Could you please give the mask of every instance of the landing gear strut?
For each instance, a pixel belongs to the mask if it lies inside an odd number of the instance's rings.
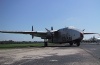
[[[68,43],[70,44],[71,47],[73,44],[73,42]]]
[[[46,42],[44,42],[44,47],[47,47],[48,45],[48,43]]]
[[[44,39],[44,47],[47,47],[48,45],[47,39]]]
[[[79,46],[80,46],[80,42],[77,42],[76,45]]]

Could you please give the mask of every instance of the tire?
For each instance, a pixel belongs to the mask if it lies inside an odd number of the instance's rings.
[[[79,46],[80,46],[80,42],[77,42],[76,45]]]
[[[44,42],[44,47],[47,47],[48,45],[48,43],[46,42]]]
[[[71,47],[73,44],[73,42],[68,43],[70,44]]]

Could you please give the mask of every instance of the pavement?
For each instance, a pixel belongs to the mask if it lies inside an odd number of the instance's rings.
[[[88,43],[81,43],[81,45],[79,47],[75,46],[70,47],[68,46],[57,46],[41,47],[34,47],[24,48],[8,49],[0,49],[0,65],[100,65],[100,45],[98,44],[92,43],[94,44]]]

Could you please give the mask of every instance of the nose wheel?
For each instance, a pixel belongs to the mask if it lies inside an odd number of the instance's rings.
[[[44,42],[44,47],[47,47],[48,45],[48,43],[46,42]]]
[[[47,39],[44,39],[44,47],[47,47],[48,45]]]

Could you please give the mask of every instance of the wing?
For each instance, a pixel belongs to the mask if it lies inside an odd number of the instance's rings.
[[[97,33],[82,33],[85,34],[99,34]]]
[[[98,33],[82,33],[85,34],[96,34],[100,36],[100,34]]]
[[[38,37],[42,37],[40,38],[45,37],[46,37],[47,33],[48,32],[38,31],[0,31],[0,33],[7,33],[20,34],[28,34]]]

